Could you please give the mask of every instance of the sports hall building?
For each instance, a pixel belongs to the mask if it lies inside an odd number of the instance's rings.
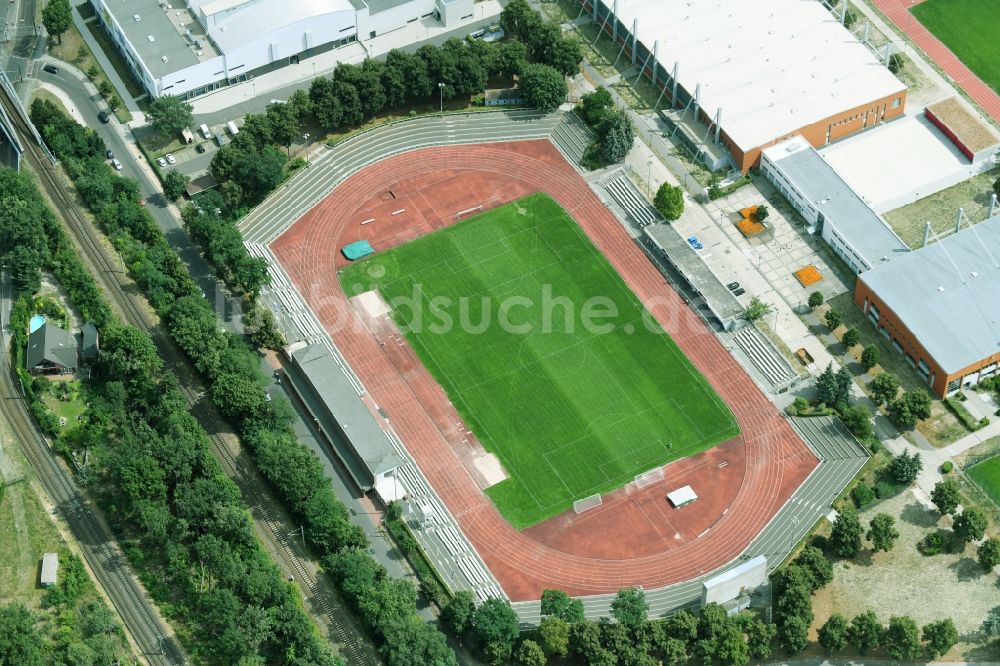
[[[396,30],[422,19],[435,20],[446,26],[457,25],[473,15],[473,0],[88,0],[133,73],[152,99],[167,94],[186,99],[286,66],[296,65],[303,59]]]
[[[965,227],[938,241],[879,265],[859,275],[855,290],[855,301],[879,331],[924,379],[935,394],[941,397],[969,387],[997,373],[1000,358],[1000,214],[975,225]]]
[[[641,69],[662,92],[658,108],[669,109],[662,115],[712,170],[730,166],[745,172],[758,163],[762,149],[799,134],[817,148],[903,115],[907,89],[887,68],[880,57],[859,41],[817,0],[690,0],[667,2],[660,0],[581,0],[582,9],[623,48],[622,56]]]

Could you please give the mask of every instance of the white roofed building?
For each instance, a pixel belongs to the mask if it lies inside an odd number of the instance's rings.
[[[683,2],[663,2],[659,0],[581,0],[598,24],[625,46],[625,54],[664,90],[660,107],[679,117],[682,132],[708,155],[716,145],[728,149],[733,166],[744,171],[756,164],[762,149],[799,133],[817,147],[904,114],[906,87],[887,69],[878,56],[852,34],[817,0],[687,0]]]
[[[433,17],[447,24],[455,24],[472,13],[472,0],[286,0],[89,0],[112,39],[121,51],[126,62],[151,97],[169,94],[185,99],[197,96],[218,88],[252,79],[256,75],[297,63],[303,59],[400,28],[418,19]],[[467,6],[467,11],[453,7],[456,3]]]

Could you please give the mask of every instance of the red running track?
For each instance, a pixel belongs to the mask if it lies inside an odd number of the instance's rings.
[[[435,490],[512,600],[538,599],[543,588],[560,588],[574,595],[612,593],[625,586],[639,585],[652,589],[688,580],[737,558],[817,464],[817,460],[715,336],[666,283],[616,219],[547,140],[423,149],[392,157],[354,174],[271,245],[276,256],[380,407]],[[618,552],[614,557],[594,555],[595,549],[577,548],[518,531],[506,523],[481,490],[454,447],[455,426],[442,428],[442,415],[451,409],[441,388],[405,377],[349,304],[335,277],[340,247],[363,236],[382,249],[453,222],[457,211],[488,201],[491,207],[537,190],[548,193],[573,216],[640,299],[731,408],[741,428],[741,437],[723,446],[742,446],[743,473],[729,482],[739,487],[705,533],[656,551]],[[448,210],[423,196],[425,189],[449,194]],[[588,537],[601,540],[605,535],[598,531]],[[375,223],[360,224],[375,216]]]
[[[909,10],[915,2],[908,0],[874,0],[875,5],[930,58],[990,116],[997,122],[1000,122],[1000,95],[978,77],[963,63],[955,55],[952,51],[939,40],[912,15]],[[981,29],[991,29],[982,25]]]

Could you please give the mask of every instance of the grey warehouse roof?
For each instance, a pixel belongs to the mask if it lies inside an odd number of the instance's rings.
[[[370,488],[375,475],[395,469],[403,462],[386,434],[376,422],[372,414],[360,399],[356,390],[330,352],[324,345],[313,343],[290,354],[323,406],[335,423],[320,423],[329,431],[328,426],[335,426],[349,441],[357,457],[365,466],[368,478],[366,485]],[[350,466],[352,474],[357,478],[357,470]]]
[[[886,264],[881,264],[859,277],[908,328],[945,372],[951,374],[1000,352],[1000,214],[973,227],[961,231]]]
[[[883,258],[890,260],[910,250],[881,217],[860,198],[855,192],[837,173],[829,163],[809,145],[786,155],[768,152],[769,159],[776,162],[784,174],[813,207],[819,210],[869,266],[873,267],[883,262]]]

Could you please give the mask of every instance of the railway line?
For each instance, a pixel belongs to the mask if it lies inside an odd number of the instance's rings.
[[[310,596],[306,602],[315,618],[329,621],[330,634],[350,666],[374,666],[378,664],[377,651],[347,617],[350,613],[340,600],[327,592],[289,542],[288,533],[269,505],[273,500],[262,489],[263,480],[241,468],[216,426],[226,426],[212,408],[203,401],[204,387],[185,356],[164,333],[156,330],[143,306],[144,300],[126,287],[128,280],[95,234],[94,230],[60,180],[60,171],[51,161],[45,149],[34,140],[34,134],[5,90],[0,96],[4,108],[13,119],[26,147],[25,157],[67,223],[71,236],[83,251],[83,258],[126,322],[150,335],[168,367],[175,372],[192,411],[206,427],[215,455],[226,473],[238,486],[249,509],[266,531],[265,540],[277,546],[281,557]],[[100,550],[88,562],[126,623],[126,627],[153,665],[186,663],[180,647],[173,639],[165,639],[166,630],[139,584],[129,572],[125,583],[112,575],[128,565],[116,548],[111,533],[98,519],[77,489],[71,477],[37,431],[17,393],[16,379],[9,368],[4,367],[4,396],[20,401],[19,409],[14,409],[3,399],[4,411],[21,412],[18,434],[26,444],[32,439],[35,456],[28,457],[40,478],[54,467],[63,472],[61,480],[51,479],[52,489],[43,481],[46,491],[57,506],[69,501],[75,512],[88,513],[94,524],[73,532],[83,547],[89,543]],[[143,609],[135,608],[138,600],[142,602]]]

